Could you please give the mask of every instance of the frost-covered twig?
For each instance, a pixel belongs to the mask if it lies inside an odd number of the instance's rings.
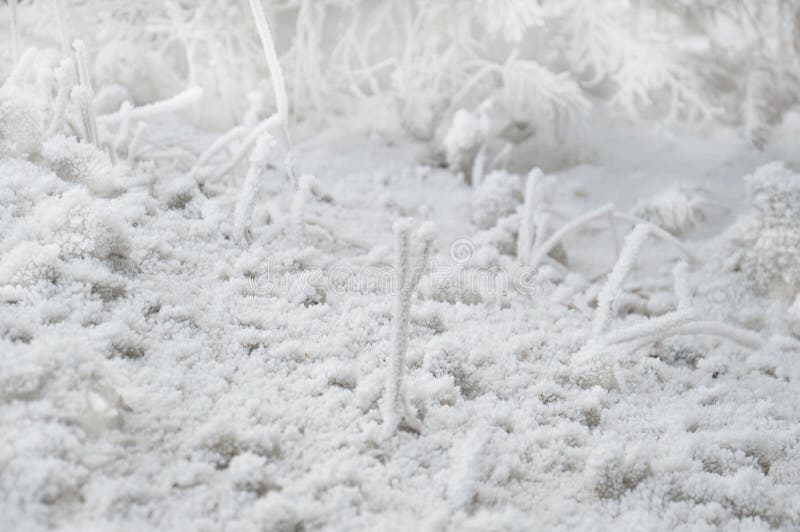
[[[19,59],[19,34],[18,11],[18,0],[9,0],[9,3],[11,11],[11,22],[12,44],[12,57],[15,65]]]
[[[544,257],[569,233],[576,230],[582,226],[613,211],[613,204],[609,203],[576,218],[563,226],[546,240],[543,244],[532,251],[530,262],[530,266],[534,267],[538,266]]]
[[[251,132],[243,141],[237,150],[226,164],[209,175],[207,179],[215,181],[221,178],[235,168],[248,152],[260,136],[267,132],[271,128],[280,122],[279,114],[275,114],[264,120],[255,128]]]
[[[132,120],[142,120],[163,114],[176,112],[190,107],[196,103],[202,98],[203,90],[198,87],[192,87],[168,99],[133,108],[124,106],[117,112],[101,116],[99,119],[102,124],[106,125],[117,124],[127,119]]]
[[[291,153],[293,148],[288,125],[288,104],[283,73],[278,57],[271,31],[267,22],[260,0],[249,0],[249,2],[268,65],[276,101],[277,114],[280,120],[287,152]],[[294,162],[293,157],[287,157],[287,173],[293,184],[297,185],[295,178]]]
[[[297,189],[294,193],[290,212],[292,228],[300,246],[304,244],[306,234],[305,209],[308,198],[313,195],[314,179],[311,175],[303,175],[298,179]]]
[[[94,92],[92,87],[86,54],[85,44],[80,40],[76,40],[73,44],[80,86],[72,89],[72,95],[74,100],[76,100],[81,110],[86,140],[91,143],[100,148],[97,125],[97,121],[93,103]]]
[[[147,128],[146,124],[142,122],[138,122],[131,141],[128,146],[127,157],[127,161],[131,164],[135,160],[138,152],[142,137],[144,133]]]
[[[678,239],[667,231],[658,226],[640,218],[617,211],[613,211],[614,218],[634,224],[648,224],[652,235],[657,237],[673,245],[687,258],[692,262],[696,264],[699,263],[699,259]]]
[[[411,291],[407,289],[405,280],[408,276],[410,269],[410,241],[411,219],[403,219],[394,224],[395,250],[396,255],[395,262],[398,290],[392,322],[392,348],[389,359],[386,392],[384,400],[384,432],[386,437],[391,436],[401,421],[403,400],[401,387],[404,370],[405,353],[407,348],[410,313]]]
[[[65,119],[67,106],[69,102],[70,93],[72,86],[72,74],[74,71],[74,64],[71,58],[64,58],[54,72],[54,76],[57,83],[57,91],[53,107],[53,112],[50,124],[48,128],[48,136],[55,135],[63,130]]]
[[[247,241],[250,220],[257,190],[258,180],[265,167],[270,150],[274,143],[274,139],[266,132],[258,140],[250,156],[250,164],[234,213],[233,236],[235,241],[241,245]]]
[[[674,285],[674,289],[677,301],[677,306],[678,310],[687,309],[691,306],[692,299],[691,288],[689,285],[688,270],[688,264],[684,261],[679,261],[675,266],[673,270]]]
[[[576,218],[564,225],[539,246],[535,246],[531,255],[530,265],[534,267],[538,265],[547,254],[568,234],[593,221],[604,216],[608,216],[634,224],[647,224],[652,234],[672,244],[693,262],[697,263],[698,259],[694,255],[682,242],[666,231],[644,220],[614,210],[614,205],[609,203]]]
[[[526,265],[530,256],[534,236],[533,231],[534,201],[536,188],[543,175],[539,168],[534,168],[529,174],[527,179],[523,206],[520,218],[520,224],[518,233],[517,248],[517,256],[522,265]]]
[[[55,0],[56,6],[57,21],[58,21],[61,52],[62,56],[67,56],[69,53],[69,29],[67,0]]]
[[[648,225],[640,224],[626,237],[625,244],[615,265],[606,283],[598,296],[598,306],[592,328],[592,336],[597,337],[603,334],[608,328],[612,315],[612,311],[615,307],[615,299],[620,292],[622,283],[636,260],[649,233]]]
[[[394,232],[396,253],[395,264],[397,280],[397,294],[392,321],[392,348],[388,362],[388,372],[383,407],[384,434],[387,438],[392,436],[402,421],[414,430],[418,431],[422,428],[420,422],[416,417],[406,399],[403,388],[403,377],[405,370],[405,354],[407,349],[410,315],[411,297],[419,279],[415,272],[425,268],[432,244],[432,230],[430,225],[423,225],[417,233],[420,265],[412,271],[411,262],[411,219],[402,219],[395,223]]]

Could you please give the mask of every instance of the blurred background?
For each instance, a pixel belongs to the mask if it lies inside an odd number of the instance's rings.
[[[359,116],[368,127],[442,145],[456,124],[451,142],[468,142],[471,135],[491,136],[515,147],[529,143],[539,152],[554,153],[552,167],[581,158],[582,137],[607,118],[654,122],[676,132],[711,133],[722,128],[736,131],[753,149],[761,149],[800,96],[800,1],[788,0],[263,0],[286,77],[292,121],[316,127]],[[26,75],[46,77],[46,70],[71,52],[69,44],[77,37],[86,41],[96,91],[95,104],[100,113],[114,111],[126,100],[138,105],[169,97],[191,86],[205,89],[191,119],[200,127],[220,130],[239,123],[257,100],[268,108],[274,104],[269,74],[246,0],[8,0],[0,13],[0,44],[3,80],[27,49],[36,48]]]

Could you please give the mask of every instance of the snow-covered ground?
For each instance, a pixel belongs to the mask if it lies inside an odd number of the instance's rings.
[[[556,530],[799,530],[800,522],[800,113],[800,24],[785,2],[760,2],[744,15],[726,1],[708,0],[695,11],[687,2],[475,1],[451,12],[443,2],[219,2],[11,1],[0,12],[0,531],[67,531]]]
[[[614,260],[614,236],[601,219],[563,242],[572,274],[542,267],[533,290],[518,291],[514,284],[515,258],[502,249],[504,236],[487,237],[470,219],[477,211],[496,217],[502,194],[489,207],[454,172],[430,166],[430,152],[412,141],[394,141],[345,125],[298,135],[295,157],[298,170],[316,176],[313,189],[300,202],[279,168],[265,173],[256,196],[250,243],[239,246],[230,235],[242,178],[227,178],[205,195],[190,176],[168,166],[123,167],[116,179],[125,191],[107,199],[57,176],[46,163],[7,158],[0,161],[1,219],[0,489],[4,530],[300,530],[763,529],[800,527],[800,415],[797,409],[800,361],[784,306],[757,296],[746,277],[729,264],[733,243],[719,231],[744,212],[744,175],[779,153],[742,155],[734,139],[675,140],[646,129],[604,127],[611,140],[598,142],[594,162],[556,174],[555,205],[570,218],[612,199],[623,210],[675,182],[707,186],[706,237],[686,239],[701,263],[691,265],[688,282],[699,320],[712,319],[749,331],[765,342],[753,349],[706,334],[681,335],[613,352],[615,386],[590,386],[575,377],[574,358],[590,337],[597,295]],[[405,217],[435,222],[432,264],[412,297],[404,389],[421,425],[384,435],[382,406],[392,345],[393,285],[379,272],[393,272],[393,222]],[[610,325],[612,331],[662,316],[676,308],[671,269],[681,256],[670,243],[646,241]],[[506,294],[472,281],[489,265],[507,275]],[[621,159],[618,147],[626,136],[636,139],[636,158]],[[165,121],[153,135],[168,137],[185,126]],[[466,246],[466,255],[450,247],[454,241]],[[631,225],[619,222],[618,233],[625,236]]]

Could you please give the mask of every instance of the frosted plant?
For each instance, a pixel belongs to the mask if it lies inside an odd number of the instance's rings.
[[[637,225],[626,239],[623,249],[602,290],[598,295],[598,305],[592,327],[592,335],[595,339],[607,331],[614,310],[614,304],[620,293],[622,283],[632,267],[638,256],[649,233],[649,227],[645,225]]]
[[[95,258],[103,261],[125,259],[129,256],[131,249],[131,242],[126,228],[120,220],[112,205],[101,200],[95,200],[82,188],[73,188],[58,198],[54,198],[41,202],[32,214],[36,226],[35,230],[46,243],[54,243],[59,245],[59,257],[63,260],[78,258]]]
[[[32,157],[39,154],[44,136],[43,119],[41,110],[34,100],[15,91],[0,90],[0,156]]]
[[[759,289],[778,299],[791,301],[800,290],[800,175],[790,170],[782,163],[772,163],[759,168],[745,179],[749,200],[749,212],[736,228],[735,243],[740,254],[742,270],[754,281]]]
[[[20,48],[19,35],[18,0],[9,0],[9,5],[11,9],[11,22],[12,44],[12,57],[15,64],[19,59]]]
[[[473,166],[479,150],[486,140],[487,131],[481,120],[468,111],[461,109],[456,112],[451,125],[444,138],[444,146],[448,165],[452,168],[463,172],[467,183],[473,185]]]
[[[93,103],[94,92],[92,87],[86,54],[85,44],[80,40],[76,40],[73,44],[75,55],[75,61],[78,74],[79,86],[73,87],[71,95],[73,101],[80,109],[83,122],[84,134],[85,140],[99,148],[100,144],[96,115],[94,110]]]
[[[136,107],[130,105],[124,106],[117,112],[104,115],[98,119],[104,125],[118,124],[125,120],[129,121],[151,119],[165,114],[174,113],[190,107],[194,105],[200,101],[203,95],[203,90],[198,87],[193,87],[167,99]]]
[[[120,182],[117,175],[117,171],[106,153],[89,144],[77,142],[74,137],[66,137],[58,135],[49,139],[43,144],[42,155],[52,170],[62,179],[66,181],[82,183],[99,196],[115,196],[123,192],[125,188]]]
[[[515,124],[531,124],[548,142],[561,143],[579,139],[590,115],[590,105],[579,86],[573,81],[568,72],[554,73],[536,61],[519,59],[513,53],[503,65],[498,67],[502,82],[499,100]]]
[[[683,235],[693,230],[701,223],[707,219],[708,210],[711,204],[704,190],[696,187],[681,186],[677,184],[648,199],[639,201],[633,208],[631,212],[634,216],[650,222],[675,235]]]
[[[269,26],[266,20],[260,0],[249,0],[250,5],[269,68],[276,102],[277,114],[281,123],[286,149],[291,155],[292,151],[292,143],[289,128],[289,111],[283,74]],[[296,186],[293,162],[293,157],[287,157],[287,173],[291,182]]]
[[[692,301],[692,292],[688,276],[688,264],[684,261],[679,261],[675,266],[673,271],[674,285],[674,290],[677,301],[677,306],[678,310],[684,310],[690,308]]]
[[[551,233],[550,224],[553,217],[552,206],[552,196],[554,192],[555,182],[552,176],[546,178],[539,168],[534,168],[528,175],[525,191],[524,201],[519,213],[520,217],[517,235],[517,246],[516,251],[517,257],[522,265],[528,265],[532,255],[532,250],[542,245]],[[567,263],[566,253],[559,243],[547,253],[558,262]]]
[[[486,21],[487,30],[491,36],[498,36],[510,42],[519,42],[530,28],[544,25],[543,9],[539,2],[530,2],[523,0],[478,0],[476,8],[484,10],[482,21]]]
[[[395,249],[395,273],[397,280],[397,291],[392,319],[392,347],[388,360],[386,388],[382,407],[383,413],[383,431],[386,438],[392,437],[401,422],[418,433],[421,429],[421,424],[407,400],[403,386],[403,378],[405,371],[405,356],[407,348],[412,295],[419,281],[419,276],[425,270],[433,239],[431,225],[425,224],[417,231],[418,266],[412,267],[411,261],[412,249],[411,237],[412,219],[402,219],[394,224]]]
[[[57,88],[50,124],[47,131],[48,136],[51,136],[63,133],[67,119],[67,108],[70,101],[70,97],[73,81],[74,64],[71,58],[64,58],[54,72],[54,78],[56,82]]]
[[[136,159],[142,139],[147,128],[146,124],[142,122],[138,122],[135,130],[127,148],[127,163],[133,163]]]
[[[69,13],[67,5],[68,0],[55,0],[57,21],[59,28],[59,33],[62,58],[69,55],[69,44],[70,40],[69,21]]]
[[[522,265],[526,265],[529,259],[534,236],[533,220],[534,216],[536,189],[541,180],[543,175],[540,169],[536,168],[529,173],[526,183],[523,206],[520,215],[520,222],[517,240],[517,256]]]
[[[257,142],[250,156],[250,165],[234,212],[233,235],[235,241],[241,245],[246,244],[249,231],[249,225],[252,214],[253,206],[258,190],[258,181],[266,166],[269,153],[274,145],[274,139],[266,132]]]
[[[613,204],[609,203],[573,219],[561,227],[550,236],[540,245],[535,245],[531,255],[530,266],[537,267],[545,258],[561,241],[567,235],[596,220],[605,218],[609,220],[614,232],[614,220],[619,220],[635,224],[643,223],[648,225],[651,233],[661,239],[674,245],[684,255],[693,262],[699,262],[695,255],[675,237],[663,229],[637,217],[616,211]]]
[[[290,214],[291,220],[290,222],[292,230],[301,246],[305,242],[306,232],[305,210],[308,200],[313,196],[315,183],[314,177],[309,175],[302,175],[298,180],[297,187],[292,201]]]
[[[764,345],[763,339],[757,334],[716,321],[704,321],[699,313],[691,304],[691,289],[688,283],[687,264],[679,263],[674,270],[676,297],[679,305],[675,311],[623,328],[611,331],[609,327],[621,303],[622,284],[635,263],[646,239],[655,227],[645,224],[638,224],[628,236],[619,257],[598,296],[598,301],[590,338],[581,350],[574,355],[572,362],[574,376],[579,383],[586,386],[598,385],[608,389],[615,388],[621,384],[618,373],[614,369],[615,359],[629,355],[640,349],[672,336],[681,335],[709,335],[721,337],[750,349],[758,349]]]

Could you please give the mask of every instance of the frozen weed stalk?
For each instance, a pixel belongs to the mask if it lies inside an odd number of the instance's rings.
[[[275,95],[277,112],[281,125],[287,151],[286,168],[288,176],[293,185],[297,185],[295,177],[294,162],[292,155],[292,144],[289,131],[288,116],[288,99],[286,93],[283,73],[269,26],[265,17],[261,0],[249,0],[250,7],[255,21],[259,37],[262,44],[268,65]]]
[[[758,349],[765,343],[758,334],[719,322],[702,320],[698,311],[692,307],[687,263],[679,261],[673,271],[677,309],[660,316],[616,330],[609,330],[612,320],[616,314],[624,280],[629,274],[642,250],[647,237],[654,233],[655,227],[647,223],[637,225],[626,238],[620,255],[598,296],[598,303],[589,340],[574,357],[572,363],[574,375],[577,381],[584,386],[598,385],[608,389],[620,387],[620,376],[614,368],[616,359],[631,355],[636,351],[672,336],[681,335],[709,335],[724,338],[748,349]]]
[[[407,400],[403,386],[403,378],[405,370],[405,356],[408,344],[411,298],[421,275],[425,271],[432,246],[433,233],[431,224],[425,224],[417,231],[416,238],[417,256],[418,264],[412,269],[411,263],[411,233],[413,221],[407,218],[397,221],[393,227],[395,243],[395,273],[397,281],[397,291],[392,321],[392,347],[388,358],[386,387],[383,406],[383,429],[385,438],[390,438],[401,424],[413,431],[421,432],[421,422]]]
[[[250,157],[250,165],[234,213],[233,237],[235,241],[241,245],[245,245],[248,239],[250,219],[252,215],[253,206],[258,189],[258,180],[266,166],[269,153],[274,144],[274,139],[266,132],[258,141]]]

